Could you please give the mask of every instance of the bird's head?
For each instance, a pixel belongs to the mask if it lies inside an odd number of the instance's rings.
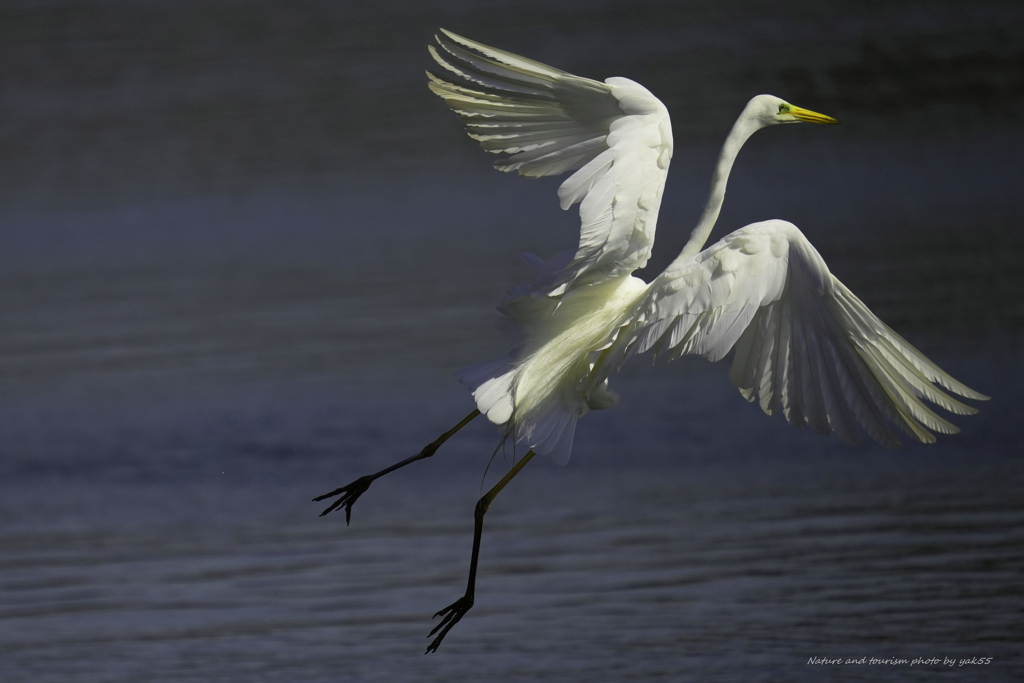
[[[811,123],[838,124],[839,122],[831,117],[793,105],[777,97],[770,95],[759,95],[750,100],[744,113],[754,119],[763,127],[777,124],[807,122]]]

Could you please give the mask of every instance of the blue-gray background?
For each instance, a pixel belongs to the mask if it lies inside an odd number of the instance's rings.
[[[781,680],[1020,680],[1024,551],[1020,409],[1024,98],[1024,8],[1017,2],[575,2],[504,0],[229,2],[8,0],[0,4],[0,678],[6,681],[295,680]],[[311,497],[415,452],[473,407],[450,373],[504,351],[492,308],[506,289],[530,277],[515,255],[528,249],[546,257],[575,243],[577,215],[557,210],[556,180],[528,181],[498,174],[425,85],[426,44],[439,25],[587,77],[635,77],[665,101],[673,115],[676,149],[649,277],[675,256],[697,216],[718,145],[748,97],[765,91],[841,119],[842,127],[793,126],[759,133],[741,153],[716,235],[766,217],[799,224],[838,275],[883,318],[962,381],[994,397],[975,418],[957,418],[962,434],[892,452],[800,432],[744,403],[727,381],[727,366],[695,360],[652,368],[641,360],[615,378],[624,405],[582,420],[569,466],[533,462],[494,504],[485,533],[477,605],[432,657],[421,656],[432,613],[461,595],[468,563],[474,503],[498,435],[488,424],[471,424],[435,458],[379,481],[357,505],[349,529],[338,515],[318,520]],[[807,665],[809,657],[952,658],[956,665]],[[969,657],[993,657],[989,665],[959,665]],[[499,454],[485,481],[507,468]]]

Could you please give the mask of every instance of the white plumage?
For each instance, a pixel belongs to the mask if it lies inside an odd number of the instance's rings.
[[[830,272],[820,255],[793,224],[777,220],[748,225],[701,252],[722,207],[728,176],[739,150],[752,133],[771,124],[836,121],[765,94],[752,98],[727,137],[713,175],[711,192],[703,215],[681,255],[649,285],[630,274],[648,262],[673,145],[669,115],[663,104],[642,86],[625,78],[609,78],[603,83],[575,76],[444,31],[430,50],[444,74],[429,74],[431,90],[444,99],[486,151],[506,154],[495,167],[532,177],[575,171],[558,189],[563,210],[580,202],[581,232],[577,249],[545,263],[531,256],[538,271],[536,283],[514,289],[499,309],[520,328],[522,340],[507,358],[466,369],[458,377],[473,393],[479,410],[495,423],[506,426],[508,438],[538,453],[550,453],[558,463],[568,461],[577,419],[589,410],[612,407],[617,399],[607,388],[609,374],[634,354],[649,351],[672,358],[695,353],[716,362],[735,349],[730,379],[743,395],[770,415],[781,412],[790,424],[858,443],[857,425],[887,447],[899,446],[891,424],[923,443],[935,441],[932,432],[955,433],[957,428],[927,408],[925,399],[960,416],[976,412],[939,388],[976,400],[987,398],[950,377],[884,324]]]
[[[440,66],[463,83],[452,82],[428,73],[430,89],[444,99],[465,124],[468,134],[489,152],[509,154],[494,167],[534,178],[576,170],[558,189],[563,210],[580,202],[581,236],[577,252],[552,285],[551,293],[561,293],[567,283],[590,282],[631,273],[646,264],[653,244],[657,215],[672,154],[670,117],[664,105],[642,86],[626,78],[611,78],[603,83],[575,76],[444,31],[444,38],[438,37],[439,51],[431,45],[430,52]]]
[[[781,412],[790,424],[858,443],[860,428],[889,448],[899,445],[892,424],[920,442],[934,442],[933,432],[952,434],[958,429],[925,406],[926,400],[960,416],[976,412],[945,392],[979,400],[987,398],[953,379],[885,325],[830,272],[820,255],[795,226],[779,219],[748,225],[703,250],[723,204],[729,174],[740,148],[753,133],[766,126],[798,122],[837,123],[832,119],[764,94],[750,100],[726,138],[712,176],[710,196],[696,228],[678,258],[649,285],[631,274],[648,261],[673,145],[669,116],[661,102],[639,84],[619,77],[593,82],[444,31],[430,51],[444,73],[429,74],[431,90],[444,99],[486,151],[505,155],[494,166],[532,177],[575,171],[558,189],[563,210],[579,202],[581,225],[578,247],[546,261],[526,255],[537,271],[535,283],[514,288],[498,309],[518,328],[520,339],[507,357],[465,369],[458,376],[474,396],[478,408],[414,456],[314,499],[338,497],[322,514],[344,507],[348,522],[353,504],[377,478],[433,455],[443,443],[481,413],[506,429],[506,437],[529,449],[477,503],[468,585],[463,597],[439,611],[427,652],[435,652],[449,631],[473,607],[484,516],[496,496],[537,453],[549,453],[559,464],[569,460],[578,419],[588,411],[614,407],[618,398],[608,390],[609,375],[633,355],[649,351],[670,358],[696,353],[716,362],[735,349],[730,379],[748,401],[757,400],[768,415]]]
[[[736,348],[729,378],[747,400],[759,399],[762,409],[771,416],[780,410],[790,424],[826,435],[833,431],[850,444],[861,441],[853,424],[858,421],[871,437],[892,448],[900,444],[887,425],[889,421],[920,442],[935,441],[929,430],[950,434],[959,430],[926,407],[923,398],[959,415],[977,412],[952,398],[934,384],[965,397],[981,400],[987,398],[952,378],[889,328],[831,274],[821,256],[793,224],[777,220],[753,224],[736,231],[694,257],[677,259],[653,282],[637,306],[625,355],[652,350],[672,358],[693,353],[717,361]]]

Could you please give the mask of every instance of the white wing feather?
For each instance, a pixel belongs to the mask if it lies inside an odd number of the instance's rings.
[[[952,378],[879,320],[868,308],[830,273],[823,259],[795,226],[783,221],[768,221],[741,228],[694,257],[676,260],[654,281],[639,302],[631,333],[625,336],[619,362],[629,355],[650,350],[673,357],[694,353],[718,361],[736,346],[730,377],[743,396],[752,402],[756,396],[767,415],[781,411],[792,426],[808,426],[820,434],[834,432],[846,442],[860,443],[855,424],[859,423],[869,435],[889,448],[900,444],[888,426],[889,421],[920,442],[934,442],[932,431],[955,434],[959,429],[924,406],[923,398],[956,414],[972,414],[978,411],[953,399],[935,385],[977,401],[987,398]]]
[[[558,189],[563,210],[580,202],[581,236],[575,256],[554,281],[548,293],[559,294],[569,287],[627,274],[647,263],[654,240],[657,218],[672,151],[670,116],[662,103],[641,85],[624,78],[609,78],[603,83],[579,77],[442,30],[443,36],[436,36],[439,48],[429,47],[433,59],[445,70],[444,78],[428,73],[430,89],[447,103],[463,122],[469,135],[490,152],[510,155],[494,163],[497,169],[532,177],[554,175],[576,170]]]

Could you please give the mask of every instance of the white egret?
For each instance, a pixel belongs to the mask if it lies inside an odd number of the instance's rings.
[[[316,499],[342,495],[323,514],[344,505],[348,522],[353,502],[380,476],[433,454],[444,441],[481,413],[505,429],[505,437],[528,451],[477,504],[469,583],[464,597],[434,615],[444,617],[429,635],[438,634],[426,651],[435,651],[450,629],[472,607],[483,517],[493,499],[535,454],[549,454],[560,464],[569,460],[577,420],[588,411],[613,407],[618,399],[608,388],[608,375],[632,355],[650,350],[669,359],[693,353],[717,362],[735,348],[730,379],[748,401],[757,399],[766,414],[782,413],[789,424],[858,444],[858,427],[887,447],[899,446],[892,424],[920,442],[934,442],[933,432],[953,434],[958,429],[924,405],[923,398],[961,416],[977,412],[938,388],[978,401],[988,398],[952,378],[889,328],[831,274],[821,256],[794,225],[777,219],[745,226],[702,251],[720,212],[730,171],[741,145],[756,131],[771,125],[802,122],[836,123],[835,119],[797,107],[768,94],[749,101],[728,135],[716,164],[707,206],[680,255],[649,284],[631,275],[647,263],[673,146],[669,115],[664,105],[645,88],[626,78],[609,78],[603,83],[579,77],[444,31],[429,51],[445,75],[428,74],[430,89],[444,100],[486,151],[506,154],[495,167],[533,177],[576,171],[558,189],[563,210],[580,202],[581,232],[578,247],[546,262],[531,256],[538,281],[512,290],[499,309],[518,327],[522,339],[507,357],[463,370],[458,376],[472,393],[478,409],[415,456]]]

